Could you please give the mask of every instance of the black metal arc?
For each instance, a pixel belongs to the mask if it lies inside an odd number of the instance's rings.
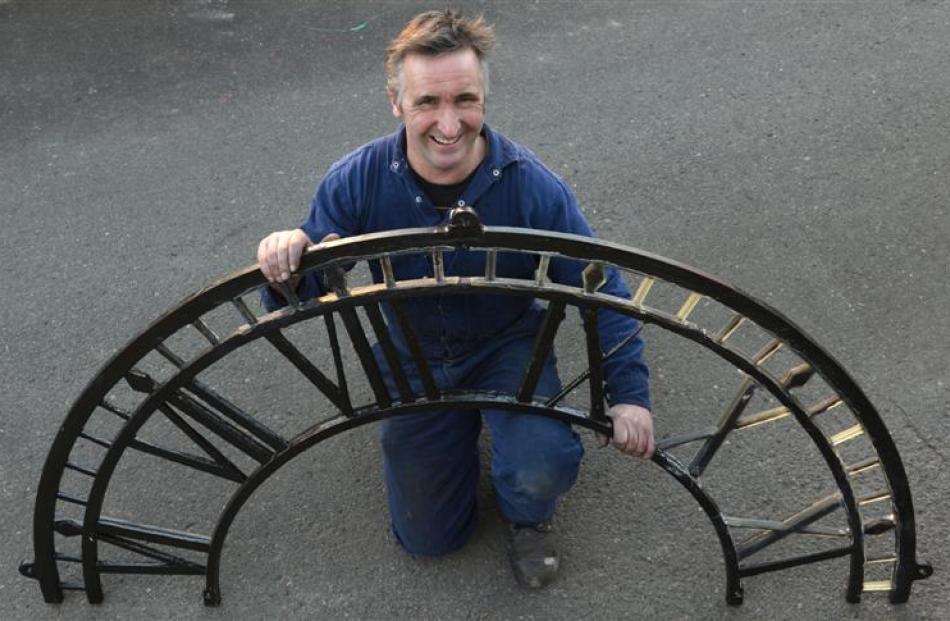
[[[204,600],[207,605],[215,606],[221,603],[220,569],[222,553],[229,529],[234,519],[258,487],[281,468],[303,452],[334,436],[357,427],[393,417],[454,407],[466,407],[504,409],[521,413],[558,419],[607,435],[612,431],[610,425],[587,417],[581,413],[571,414],[564,410],[556,410],[529,403],[518,403],[485,395],[469,394],[462,398],[398,405],[383,409],[374,409],[353,418],[337,417],[314,426],[294,439],[288,449],[254,472],[230,499],[220,517],[211,541],[211,548],[208,558]],[[742,603],[742,590],[739,583],[739,570],[735,546],[721,513],[715,502],[688,473],[687,469],[672,456],[658,450],[651,460],[668,472],[690,492],[704,510],[718,537],[726,565],[726,596],[729,603],[735,605]]]
[[[578,236],[503,228],[460,227],[437,229],[418,229],[366,235],[321,245],[304,255],[301,272],[388,253],[447,246],[487,249],[491,259],[495,248],[568,256],[575,259],[611,264],[675,283],[728,306],[783,341],[810,364],[832,389],[841,395],[870,438],[889,485],[895,516],[897,556],[891,601],[906,601],[912,581],[924,577],[926,565],[917,564],[914,514],[909,487],[900,457],[876,410],[846,371],[823,349],[778,312],[709,275],[655,255],[609,243]],[[123,449],[134,446],[134,433],[163,400],[152,399],[161,389],[141,403],[116,440],[96,440],[83,432],[87,420],[99,405],[111,410],[105,403],[105,393],[125,376],[148,352],[158,349],[166,337],[222,303],[239,302],[241,297],[264,282],[257,268],[249,268],[232,275],[189,297],[178,307],[166,313],[105,364],[74,405],[54,441],[41,476],[34,516],[34,543],[36,558],[29,571],[38,578],[46,601],[61,601],[63,589],[73,585],[60,585],[52,527],[61,478],[76,438],[85,437],[109,450],[97,470],[89,499],[74,499],[87,504],[84,529],[92,533],[110,475]],[[641,313],[598,293],[578,296],[577,290],[546,284],[543,292],[499,279],[492,273],[492,280],[462,282],[443,276],[437,284],[441,293],[496,290],[503,293],[534,296],[607,307],[656,324],[702,344],[754,377],[788,408],[813,439],[833,473],[849,515],[849,525],[854,539],[848,597],[853,600],[859,595],[864,552],[860,539],[864,533],[846,474],[824,436],[778,382],[733,351],[669,318]],[[304,302],[291,308],[248,320],[253,333],[263,321],[276,328],[319,314],[312,303]],[[93,602],[102,598],[94,539],[82,543],[86,593]],[[273,447],[278,453],[249,476],[240,491],[298,443],[294,442]],[[223,356],[243,339],[224,339],[210,349]],[[373,296],[372,300],[397,299],[412,294],[399,290]],[[370,378],[380,406],[390,405],[380,393],[379,383]],[[360,357],[366,371],[367,358],[365,350]],[[181,382],[169,390],[188,386]],[[347,306],[354,313],[357,302]]]
[[[291,324],[325,313],[344,313],[347,309],[355,314],[355,309],[362,301],[354,297],[347,297],[322,305],[302,306],[298,311],[276,316],[266,322],[259,322],[252,328],[240,331],[222,341],[219,346],[208,350],[180,367],[178,374],[159,386],[139,405],[126,425],[112,443],[99,468],[99,474],[90,493],[84,518],[84,530],[94,533],[109,480],[125,448],[135,441],[136,433],[153,412],[185,386],[193,385],[195,376],[211,364],[249,341],[266,336]],[[83,570],[87,596],[92,602],[101,601],[102,595],[98,556],[97,538],[83,538]],[[531,412],[533,408],[546,415],[583,425],[590,420],[589,426],[609,437],[612,433],[609,420],[588,419],[578,416],[568,417],[564,408],[556,409],[497,400],[490,403],[495,407]],[[738,574],[733,569],[734,564],[727,561],[727,597],[732,601],[736,601]],[[259,480],[261,472],[270,472],[270,465],[287,452],[283,451],[255,470],[234,494],[238,495],[253,480]],[[443,400],[412,405],[397,411],[416,411],[412,408],[445,408],[452,402]],[[390,291],[381,292],[385,295],[410,295],[409,291]],[[735,552],[730,538],[726,559],[735,557]],[[479,407],[479,403],[470,401],[462,402],[469,407]],[[703,505],[705,509],[714,507],[715,503],[711,499]],[[721,517],[716,508],[718,518],[709,514],[715,526]],[[694,496],[701,491],[697,483],[691,490]],[[365,415],[345,420],[370,420]],[[528,290],[517,292],[523,295],[530,294]],[[209,575],[214,563],[209,560]],[[566,298],[565,293],[561,292],[561,299]],[[385,409],[392,404],[382,404]]]
[[[133,441],[136,433],[155,409],[165,402],[183,386],[192,385],[197,374],[214,362],[253,339],[265,337],[270,333],[321,314],[355,312],[355,308],[366,301],[357,297],[348,297],[321,304],[304,304],[293,312],[279,313],[231,336],[181,367],[178,374],[154,390],[138,407],[111,447],[99,469],[100,476],[93,486],[85,517],[87,528],[93,531],[108,481],[126,444]],[[842,492],[852,525],[860,523],[855,503],[843,471],[824,435],[816,428],[807,415],[784,391],[780,383],[740,355],[671,319],[641,316],[638,311],[606,296],[592,296],[588,316],[597,316],[597,307],[603,306],[653,322],[712,349],[728,360],[735,366],[754,377],[790,408],[815,441],[836,477],[844,481]],[[83,564],[88,596],[102,598],[95,539],[90,538],[83,541]],[[530,295],[549,298],[549,302],[570,301],[573,294],[567,289],[551,289],[539,292],[529,286],[521,287],[496,283],[508,295]],[[733,547],[727,555],[727,599],[733,603],[741,600],[737,574],[732,571],[732,564],[728,559],[737,555]],[[411,296],[414,291],[389,289],[376,292],[382,298]],[[464,287],[443,284],[443,293],[461,293]],[[592,418],[593,422],[600,423],[607,436],[611,435],[609,421]],[[863,563],[863,547],[855,545],[854,555]],[[436,404],[425,403],[415,407],[446,407],[443,399]],[[861,583],[861,575],[852,573],[849,583]],[[554,417],[562,416],[558,409],[544,409]],[[383,409],[392,404],[382,403]],[[249,483],[245,482],[236,494]],[[260,467],[266,469],[270,461]],[[256,476],[257,470],[248,480]],[[579,424],[579,420],[570,421]]]

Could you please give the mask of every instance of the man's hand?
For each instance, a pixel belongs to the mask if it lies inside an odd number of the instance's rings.
[[[261,240],[257,252],[257,261],[263,275],[272,283],[280,282],[289,280],[292,273],[298,268],[301,255],[311,241],[307,235],[300,229],[273,232]]]
[[[648,459],[653,456],[655,447],[652,415],[649,410],[640,406],[628,404],[616,404],[609,409],[607,414],[613,421],[613,434],[612,443],[619,450],[631,455]],[[602,445],[607,445],[605,440]],[[598,436],[604,440],[603,436]]]
[[[302,229],[298,229],[283,231],[277,231],[262,239],[257,250],[257,259],[258,265],[265,277],[272,283],[288,281],[293,273],[297,270],[303,252],[312,242]],[[339,239],[339,235],[331,232],[320,241],[324,242]]]

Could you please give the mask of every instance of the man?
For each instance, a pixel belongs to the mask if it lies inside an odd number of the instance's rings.
[[[592,235],[569,187],[530,152],[484,125],[489,76],[486,56],[494,41],[492,29],[481,18],[470,19],[448,10],[423,13],[413,18],[390,45],[386,61],[388,94],[394,116],[403,123],[393,135],[378,139],[334,163],[318,187],[307,221],[298,229],[276,232],[260,241],[257,257],[262,273],[273,283],[289,280],[303,299],[325,291],[316,275],[298,281],[292,276],[306,247],[314,241],[385,230],[445,224],[449,206],[473,206],[485,225],[506,225]],[[509,556],[518,583],[533,589],[551,582],[560,566],[550,524],[558,498],[574,484],[584,449],[570,426],[557,420],[502,411],[444,411],[387,419],[382,430],[385,474],[393,531],[400,544],[413,555],[443,555],[462,547],[475,529],[479,460],[477,440],[483,418],[492,430],[492,477],[502,513],[509,524]],[[543,312],[536,301],[513,296],[431,296],[404,303],[439,387],[516,392]],[[641,360],[642,342],[637,337],[604,364],[616,447],[632,455],[649,458],[655,449],[645,366]],[[615,313],[600,311],[603,351],[618,343],[636,327],[635,321]],[[445,269],[448,275],[475,275],[484,271],[484,256],[459,250],[447,255]],[[393,267],[399,280],[432,275],[432,267],[424,256],[393,257]],[[530,277],[535,267],[531,259],[500,254],[497,269],[500,276]],[[581,266],[574,261],[553,260],[548,273],[554,281],[579,285]],[[560,387],[553,356],[546,363],[536,394],[555,395]],[[397,330],[392,331],[414,390],[421,392],[419,381]],[[612,270],[604,289],[616,295],[630,296],[616,272]],[[273,309],[285,303],[275,291],[265,291],[264,304]],[[373,279],[382,280],[375,266]]]

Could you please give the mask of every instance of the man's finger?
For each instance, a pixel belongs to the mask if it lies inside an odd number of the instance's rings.
[[[283,281],[288,279],[290,271],[288,257],[288,250],[289,234],[283,233],[278,237],[277,250],[277,257],[279,280]]]
[[[628,433],[628,439],[624,451],[625,453],[636,456],[639,438],[639,435],[635,429],[631,429]]]
[[[276,235],[273,235],[268,238],[268,242],[266,252],[266,259],[268,267],[268,272],[271,282],[276,282],[278,277],[279,272],[277,263],[276,248]]]
[[[627,440],[627,430],[622,420],[614,420],[614,426],[613,437],[612,439],[614,446],[622,450]]]
[[[258,246],[256,254],[256,260],[259,268],[267,279],[266,252],[265,254],[266,242],[266,238],[261,240]]]
[[[299,266],[300,259],[309,241],[304,234],[295,234],[292,241],[290,248],[289,264],[291,272],[296,272]]]
[[[652,458],[655,452],[655,444],[652,433],[648,438],[646,451],[644,457],[648,459]]]
[[[264,275],[269,281],[273,282],[273,270],[271,264],[271,246],[273,235],[271,235],[262,239],[259,249],[259,266]]]
[[[271,241],[270,252],[270,263],[273,277],[275,282],[279,282],[281,278],[280,251],[280,236],[278,235]]]
[[[634,454],[637,456],[642,457],[645,455],[647,446],[647,436],[649,435],[642,430],[637,435],[636,445],[634,449]]]

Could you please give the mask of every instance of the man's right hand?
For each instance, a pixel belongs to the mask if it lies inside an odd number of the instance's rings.
[[[257,260],[259,268],[265,277],[272,283],[287,281],[299,265],[300,258],[304,250],[311,244],[311,240],[302,230],[298,229],[274,232],[261,240],[257,252]]]
[[[261,240],[257,253],[257,259],[258,265],[264,276],[272,283],[288,281],[299,266],[300,259],[304,251],[312,242],[302,229],[297,229],[274,232]],[[322,238],[321,242],[331,241],[339,239],[339,234],[331,233]]]

